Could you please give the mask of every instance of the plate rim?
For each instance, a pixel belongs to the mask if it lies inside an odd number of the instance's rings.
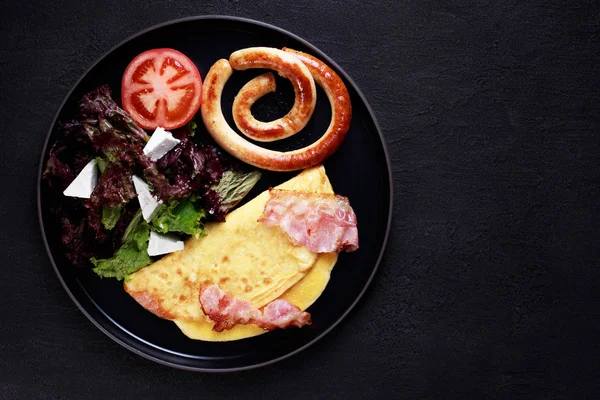
[[[254,369],[273,364],[293,356],[308,348],[324,337],[341,323],[356,306],[370,286],[380,266],[388,241],[391,227],[393,208],[393,183],[390,159],[388,148],[380,126],[372,109],[361,90],[350,76],[334,61],[316,46],[295,34],[272,24],[253,19],[235,16],[234,15],[198,15],[174,19],[150,26],[127,37],[106,51],[92,63],[72,85],[70,89],[57,109],[46,136],[39,161],[36,190],[38,220],[45,249],[51,264],[63,288],[80,311],[102,332],[111,339],[126,349],[144,358],[163,365],[178,369],[199,372],[219,373],[234,372]],[[376,262],[372,272],[359,294],[339,318],[320,334],[310,341],[302,346],[281,356],[265,361],[245,366],[228,368],[211,368],[187,366],[155,357],[127,343],[112,333],[92,317],[75,297],[65,282],[52,255],[46,234],[42,213],[41,192],[44,161],[52,132],[60,113],[74,91],[93,68],[109,55],[125,44],[138,37],[157,29],[167,26],[196,20],[218,20],[240,22],[274,30],[295,40],[314,51],[329,64],[333,66],[354,89],[363,103],[373,121],[383,149],[388,175],[389,198],[388,219],[383,242]]]

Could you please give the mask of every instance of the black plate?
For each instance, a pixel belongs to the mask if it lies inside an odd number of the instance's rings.
[[[112,49],[86,72],[67,96],[53,122],[44,147],[38,180],[38,207],[42,233],[50,259],[63,286],[80,309],[100,330],[128,349],[147,358],[171,366],[200,371],[231,371],[251,368],[275,362],[298,352],[320,339],[344,318],[360,298],[374,276],[383,253],[390,227],[392,190],[389,160],[380,130],[370,107],[352,80],[330,59],[315,47],[300,38],[281,29],[259,22],[240,18],[207,16],[182,19],[159,25],[134,36]],[[213,63],[220,58],[227,58],[232,51],[251,46],[289,47],[315,55],[336,70],[345,81],[350,93],[353,107],[353,116],[351,128],[343,145],[324,165],[336,192],[349,197],[359,221],[360,250],[341,254],[326,290],[310,310],[314,324],[305,328],[275,331],[256,337],[233,342],[215,343],[190,340],[173,323],[159,318],[143,309],[123,289],[121,283],[111,279],[100,280],[89,268],[74,269],[65,260],[59,241],[59,230],[50,217],[47,207],[50,194],[40,180],[42,168],[48,156],[48,144],[55,141],[59,133],[55,127],[57,121],[69,119],[76,112],[78,102],[83,94],[102,84],[109,83],[115,98],[119,98],[121,76],[128,63],[138,54],[150,48],[170,47],[181,51],[193,60],[204,77]],[[298,148],[317,139],[311,132],[324,132],[330,118],[330,108],[325,94],[319,90],[317,106],[312,120],[303,132],[274,146],[274,148]],[[280,82],[279,94],[256,105],[259,117],[276,117],[284,114],[291,103],[291,84]],[[251,77],[261,71],[235,72],[224,92],[224,110],[230,109],[234,93]],[[265,172],[253,194],[286,180],[295,174]]]

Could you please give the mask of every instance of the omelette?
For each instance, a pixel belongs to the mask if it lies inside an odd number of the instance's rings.
[[[331,271],[337,260],[337,253],[316,254],[301,246],[295,246],[281,229],[257,222],[269,199],[269,191],[265,191],[244,205],[227,215],[225,223],[208,223],[205,228],[206,236],[188,239],[183,250],[168,255],[130,276],[124,283],[125,290],[143,307],[160,317],[174,321],[185,335],[193,339],[209,341],[223,341],[236,340],[262,334],[266,331],[255,325],[236,325],[231,329],[220,332],[213,331],[214,322],[204,314],[198,299],[201,285],[215,284],[235,298],[249,302],[252,307],[261,308],[276,299],[286,300],[303,310],[309,307],[321,294],[329,281]],[[323,166],[317,166],[304,171],[276,188],[317,193],[334,193]]]

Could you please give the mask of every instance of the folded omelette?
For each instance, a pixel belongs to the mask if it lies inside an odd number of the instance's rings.
[[[277,298],[285,299],[305,311],[321,294],[329,281],[330,273],[337,260],[336,253],[316,254],[301,246],[294,246],[281,229],[257,222],[269,198],[269,192],[265,191],[246,204],[227,215],[225,223],[208,223],[205,228],[206,237],[188,239],[183,250],[168,255],[156,262],[131,275],[124,285],[125,290],[146,309],[163,318],[173,320],[185,335],[193,339],[212,341],[236,340],[261,334],[264,330],[254,325],[237,325],[229,330],[219,332],[211,331],[214,324],[203,312],[198,299],[201,285],[217,284],[222,290],[236,298],[248,301],[253,307],[261,308]],[[276,188],[321,193],[334,193],[323,166],[318,166],[306,170]]]

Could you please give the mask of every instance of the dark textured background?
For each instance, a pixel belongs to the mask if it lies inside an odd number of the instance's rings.
[[[166,398],[314,398],[595,398],[600,388],[599,358],[600,316],[599,288],[600,82],[600,2],[596,1],[333,1],[189,1],[31,2],[2,0],[0,15],[0,242],[2,246],[0,321],[0,399]],[[224,376],[184,372],[160,366],[126,351],[97,330],[73,304],[58,282],[43,248],[35,211],[35,178],[45,133],[63,97],[88,66],[108,49],[135,32],[168,19],[201,14],[228,14],[258,19],[288,29],[316,45],[340,64],[363,90],[381,124],[391,155],[395,188],[394,217],[390,242],[379,273],[363,300],[347,319],[321,342],[289,360],[258,370]]]

